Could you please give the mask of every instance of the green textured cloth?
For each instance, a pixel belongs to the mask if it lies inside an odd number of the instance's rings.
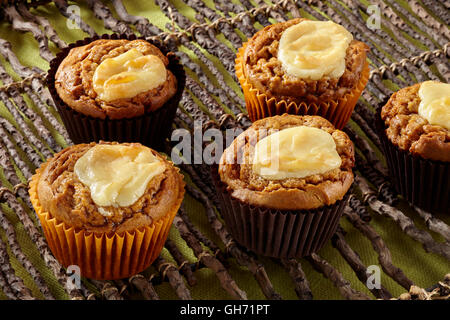
[[[394,221],[381,217],[374,213],[371,224],[381,236],[391,250],[393,263],[401,268],[412,281],[422,287],[428,287],[440,281],[450,270],[450,263],[442,257],[435,254],[425,252],[421,245],[404,234]],[[9,41],[22,64],[29,66],[36,66],[44,70],[48,70],[48,63],[39,56],[37,43],[31,34],[12,31],[10,23],[4,21],[0,22],[0,37]],[[8,218],[14,225],[21,248],[36,268],[40,271],[55,297],[61,299],[68,298],[41,258],[35,246],[25,231],[17,216],[3,203],[2,208],[6,213]],[[194,299],[227,299],[231,298],[221,287],[217,278],[212,270],[205,268],[194,272],[199,282],[193,287],[189,287]],[[62,40],[70,43],[88,36],[80,30],[67,28],[66,20],[52,3],[30,11],[48,18],[57,31]],[[346,239],[350,245],[360,256],[365,265],[379,265],[377,255],[368,239],[343,218],[341,224],[347,232]],[[271,259],[260,258],[276,290],[286,299],[296,299],[293,282],[282,266]],[[313,269],[307,261],[302,260],[302,265],[310,284],[315,299],[342,299],[341,295],[331,282]],[[373,297],[370,292],[357,278],[355,274],[339,253],[329,243],[318,253],[343,274],[344,278],[348,280],[354,289],[359,290]],[[153,1],[123,1],[130,14],[145,16],[154,24],[166,31],[165,25],[170,22]],[[240,288],[245,291],[250,299],[265,299],[256,281],[248,270],[237,265],[234,259],[230,259],[230,272]],[[209,225],[203,208],[198,202],[187,196],[186,209],[193,222],[212,240],[223,247],[220,240]],[[112,32],[105,29],[101,20],[95,18],[93,13],[83,1],[80,6],[83,19],[100,34]],[[42,297],[31,277],[18,262],[9,251],[13,267],[36,297]],[[173,239],[192,263],[196,261],[193,252],[180,237],[176,229],[172,228],[169,238]],[[395,296],[407,291],[382,272],[382,284]],[[155,288],[162,299],[177,299],[174,291],[167,282]],[[195,11],[180,0],[172,1],[182,14],[195,21]],[[239,87],[215,57],[205,54],[211,58],[222,72],[230,86],[242,95]],[[403,208],[419,227],[428,230],[421,218],[404,205]],[[0,102],[0,116],[12,119],[5,110],[5,106]],[[0,62],[7,67],[8,73],[15,74],[7,63],[0,57]],[[182,48],[197,61],[199,61],[192,52]],[[0,229],[0,235],[5,242],[5,231]],[[165,248],[163,254],[167,259],[171,259]],[[2,182],[6,183],[2,170],[0,170]],[[446,223],[450,223],[450,217],[442,217]],[[59,50],[52,44],[51,48],[55,53]],[[65,147],[65,142],[60,138],[59,142]],[[442,241],[440,237],[433,234],[437,240]],[[151,266],[148,272],[156,272]],[[0,298],[5,298],[4,294],[0,292]],[[224,40],[223,35],[219,35],[219,39]],[[14,74],[16,81],[21,79]],[[208,5],[213,6],[209,0]]]

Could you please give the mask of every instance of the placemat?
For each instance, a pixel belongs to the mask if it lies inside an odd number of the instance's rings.
[[[450,279],[444,278],[450,271],[450,216],[434,216],[412,207],[396,194],[390,182],[374,124],[375,109],[397,89],[430,79],[449,82],[450,29],[449,1],[408,0],[367,0],[293,1],[235,0],[113,1],[88,0],[80,2],[58,0],[54,1],[2,1],[0,32],[0,164],[0,299],[312,299],[378,299],[403,298],[431,299],[448,298]],[[244,98],[234,73],[234,60],[237,49],[258,30],[267,25],[296,17],[333,21],[343,25],[359,40],[369,44],[370,79],[345,130],[355,143],[357,166],[353,192],[338,231],[321,251],[305,259],[271,259],[252,255],[234,242],[220,217],[207,165],[180,165],[188,183],[186,199],[171,230],[168,241],[160,256],[150,268],[141,274],[117,281],[98,281],[83,279],[80,288],[72,287],[66,272],[50,253],[28,197],[27,180],[44,160],[71,143],[43,81],[51,59],[64,46],[84,37],[107,33],[134,33],[148,37],[160,37],[181,59],[188,76],[174,126],[192,131],[197,120],[203,128],[246,128],[250,123],[246,115]],[[370,274],[367,270],[380,271],[381,289],[368,289],[366,284]]]

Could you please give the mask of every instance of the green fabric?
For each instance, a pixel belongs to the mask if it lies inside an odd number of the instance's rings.
[[[405,235],[393,221],[373,213],[372,225],[390,248],[394,264],[400,267],[410,279],[420,286],[428,287],[440,281],[450,270],[449,262],[440,256],[425,252],[421,245]],[[3,203],[2,208],[6,213],[8,218],[14,225],[18,240],[24,253],[43,276],[56,298],[66,300],[67,296],[41,258],[35,246],[25,231],[17,216]],[[36,66],[44,70],[48,70],[48,63],[39,57],[37,43],[30,33],[13,32],[10,23],[4,21],[0,22],[0,37],[12,43],[13,49],[25,66]],[[226,299],[231,298],[221,287],[217,278],[211,270],[205,268],[194,273],[199,283],[190,289],[194,299]],[[88,36],[80,30],[71,30],[66,27],[66,20],[52,3],[30,11],[48,18],[57,31],[61,39],[69,43]],[[352,248],[359,253],[365,265],[379,265],[376,254],[369,240],[343,218],[341,224],[347,232],[346,239]],[[272,259],[262,258],[261,259],[276,290],[286,299],[296,299],[293,282],[282,266]],[[313,269],[308,262],[302,260],[302,265],[310,283],[315,299],[342,299],[341,295],[331,282]],[[373,297],[366,287],[358,280],[353,271],[338,252],[329,243],[318,253],[340,271],[347,280],[351,282],[352,287]],[[145,16],[154,24],[164,30],[166,23],[170,22],[153,1],[123,1],[130,14]],[[230,272],[240,288],[245,291],[250,299],[265,299],[251,272],[237,265],[234,259],[230,259]],[[186,208],[192,221],[212,240],[223,247],[221,241],[210,227],[202,206],[187,195]],[[12,266],[36,297],[43,298],[31,277],[9,251]],[[104,28],[102,21],[98,20],[83,1],[80,5],[83,19],[99,33],[112,33]],[[177,230],[173,227],[169,237],[175,241],[187,258],[192,262],[197,261],[192,251],[181,238]],[[406,291],[382,272],[382,283],[395,297]],[[219,68],[232,88],[242,96],[239,85],[235,83],[217,58],[205,53]],[[162,299],[177,299],[174,291],[166,281],[156,289]],[[195,22],[195,11],[180,0],[172,1],[181,13]],[[414,221],[419,227],[428,230],[421,218],[404,205],[400,206]],[[0,116],[5,117],[13,122],[4,105],[0,103]],[[9,73],[14,75],[15,80],[21,80],[4,60],[0,59],[1,63],[6,66]],[[67,146],[60,135],[56,137],[62,146]],[[202,66],[193,53],[182,48]],[[7,183],[0,168],[0,181]],[[0,230],[1,239],[6,241],[4,230]],[[164,249],[163,254],[168,260],[172,258]],[[442,217],[446,223],[450,223],[450,217]],[[208,6],[215,8],[211,1],[207,1]],[[443,240],[437,235],[433,234],[438,241]],[[147,272],[156,272],[151,266]],[[55,52],[59,51],[52,45],[51,50]],[[6,296],[0,292],[0,300]],[[224,40],[223,34],[218,39]],[[405,0],[399,2],[405,5]]]

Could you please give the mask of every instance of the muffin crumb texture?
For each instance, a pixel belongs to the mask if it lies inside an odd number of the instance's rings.
[[[385,106],[382,107],[381,113],[381,117],[386,127],[385,131],[388,138],[391,142],[402,150],[407,151],[416,156],[419,156],[423,158],[437,161],[450,162],[450,131],[441,126],[431,124],[417,113],[421,100],[418,93],[420,88],[421,82],[412,86],[404,88],[393,94]]]
[[[270,97],[274,97],[298,104],[302,102],[309,103],[318,103],[324,101],[330,101],[337,100],[354,90],[360,80],[362,71],[366,61],[366,53],[368,50],[368,46],[360,41],[352,40],[347,49],[345,60],[345,70],[341,77],[333,79],[328,77],[317,80],[300,79],[287,73],[284,69],[280,60],[278,60],[278,49],[281,36],[284,30],[307,19],[297,18],[281,23],[270,25],[259,31],[248,41],[246,49],[244,53],[243,68],[246,77],[253,86]]]
[[[132,97],[114,99],[110,101],[105,101],[100,98],[94,87],[93,77],[98,66],[107,59],[117,57],[130,50],[135,49],[145,56],[150,55],[158,57],[167,68],[169,60],[158,48],[145,40],[105,39],[100,39],[83,46],[72,48],[69,53],[60,64],[55,75],[55,88],[61,99],[71,108],[85,115],[102,119],[117,119],[130,118],[142,115],[146,112],[152,112],[163,106],[177,91],[177,81],[172,73],[167,69],[166,79],[163,83],[152,89],[138,93]]]
[[[80,144],[65,149],[58,153],[41,167],[37,189],[39,199],[44,210],[48,212],[56,219],[78,229],[96,232],[122,232],[148,225],[162,217],[180,204],[184,193],[184,184],[182,176],[177,169],[167,160],[153,150],[154,155],[165,165],[164,171],[150,180],[143,195],[131,205],[123,207],[117,206],[109,206],[103,207],[96,205],[91,196],[90,189],[80,181],[74,171],[74,167],[78,159],[94,146],[99,144],[91,143],[92,144]],[[140,146],[140,144],[122,144]],[[116,143],[105,143],[100,144],[118,144]]]
[[[345,133],[337,129],[327,120],[318,116],[296,116],[286,114],[282,116],[276,116],[259,120],[243,133],[224,151],[219,168],[219,173],[222,181],[227,185],[229,190],[235,198],[251,204],[275,209],[288,210],[314,209],[326,205],[330,205],[343,198],[353,181],[354,151],[352,142]],[[283,129],[290,128],[296,126],[308,126],[322,129],[331,135],[336,145],[336,150],[342,161],[340,167],[321,174],[315,174],[302,178],[288,178],[281,180],[275,180],[265,179],[255,173],[251,161],[254,156],[255,144],[266,136]]]

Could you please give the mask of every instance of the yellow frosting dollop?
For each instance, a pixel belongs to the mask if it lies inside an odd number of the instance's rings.
[[[346,51],[353,38],[352,34],[343,27],[331,21],[311,21],[307,20],[299,23],[288,28],[283,32],[279,43],[278,54],[278,59],[287,73],[302,79],[318,80],[325,77],[334,78],[339,78],[345,72],[345,61]]]
[[[450,84],[433,81],[425,81],[420,86],[418,94],[421,100],[418,109],[418,114],[427,120],[431,125],[438,125],[450,130]]]
[[[336,150],[336,145],[331,135],[327,132],[318,128],[303,126],[298,126],[281,130],[266,137],[257,142],[255,146],[252,168],[255,173],[264,178],[272,180],[279,180],[287,178],[302,178],[316,174],[321,174],[333,169],[340,167],[342,161]]]
[[[167,74],[165,65],[160,58],[154,55],[144,55],[135,48],[113,58],[108,58],[101,62],[94,71],[93,80],[93,88],[100,99],[107,102],[122,98],[131,98],[141,93],[157,87],[166,81]]]
[[[162,173],[165,169],[163,162],[154,155],[149,148],[138,146],[112,145],[96,145],[87,151],[83,156],[79,158],[75,164],[74,169],[75,174],[82,183],[89,188],[92,199],[96,205],[103,207],[111,206],[116,207],[123,207],[132,205],[143,195],[150,181],[156,176]],[[101,207],[100,213],[104,215],[108,215],[108,211]]]

